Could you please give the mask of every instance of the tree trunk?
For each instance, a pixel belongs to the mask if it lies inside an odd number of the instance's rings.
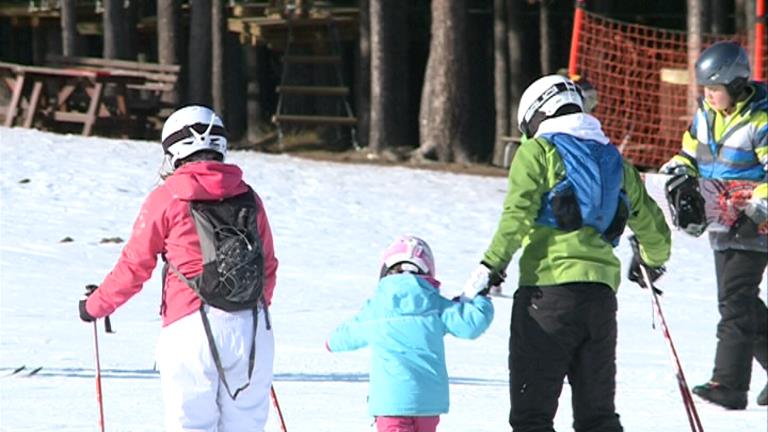
[[[718,35],[730,33],[728,24],[730,16],[728,3],[724,0],[711,0],[709,5],[710,15],[710,23],[709,32]]]
[[[118,35],[118,43],[120,47],[119,58],[131,60],[136,60],[138,52],[138,35],[137,28],[139,8],[137,0],[120,1],[122,13],[120,32]]]
[[[762,1],[760,0],[745,0],[744,8],[744,12],[746,31],[742,32],[747,34],[747,44],[746,48],[750,59],[750,64],[754,66],[755,56],[755,37],[756,15],[756,1]]]
[[[356,131],[358,144],[362,147],[369,147],[371,102],[371,37],[370,4],[369,0],[360,0],[359,5],[359,38],[355,49],[356,59],[355,114],[357,118],[357,124]]]
[[[508,82],[509,84],[509,64],[507,34],[507,21],[506,0],[494,0],[494,65],[495,125],[495,142],[492,161],[494,165],[500,166],[504,165],[504,156],[506,143],[502,138],[509,135],[510,123]]]
[[[246,92],[247,86],[244,64],[244,52],[251,47],[245,47],[240,43],[239,35],[233,32],[224,32],[225,55],[225,76],[223,80],[224,84],[226,124],[228,136],[231,142],[242,141],[246,134],[247,106]]]
[[[103,58],[108,59],[117,59],[121,58],[120,35],[122,28],[123,0],[103,0]]]
[[[699,0],[698,3],[699,25],[702,34],[707,33],[711,33],[712,17],[711,18],[712,10],[712,0]]]
[[[470,158],[474,162],[487,163],[491,161],[495,140],[494,95],[494,19],[492,8],[479,8],[467,7],[466,36],[462,45],[466,51],[468,70],[468,85],[473,89],[468,92],[468,132],[466,136]]]
[[[522,13],[524,8],[523,0],[511,0],[507,2],[507,29],[509,85],[508,89],[510,125],[509,129],[511,137],[516,138],[520,137],[516,119],[519,101],[525,88],[530,80],[529,73],[526,73],[523,60],[524,32],[524,22]],[[510,162],[517,148],[517,144],[513,143],[510,146]]]
[[[688,113],[691,117],[695,112],[697,107],[698,89],[695,78],[695,64],[701,51],[702,43],[701,10],[700,0],[687,0],[687,54],[689,75],[687,104],[688,108]]]
[[[178,2],[174,0],[157,0],[157,21],[158,43],[158,63],[163,64],[174,65],[179,64],[178,41],[178,32],[180,8]],[[177,105],[180,99],[179,84],[177,83],[176,91],[164,93],[162,97],[163,102],[173,106]]]
[[[211,27],[212,45],[212,71],[211,75],[212,81],[212,87],[213,105],[214,111],[218,113],[221,118],[226,119],[225,106],[225,92],[224,87],[225,65],[226,58],[225,53],[226,50],[224,38],[225,30],[224,28],[226,16],[223,0],[212,0],[211,19],[212,23]]]
[[[389,147],[408,145],[407,138],[407,122],[408,90],[407,45],[407,0],[370,0],[371,68],[370,122],[369,149],[375,152],[380,152]]]
[[[61,0],[61,18],[62,40],[62,54],[65,56],[77,56],[77,35],[76,4],[76,0]]]
[[[439,161],[448,162],[454,161],[463,163],[470,162],[473,156],[468,138],[469,124],[468,118],[470,86],[467,62],[466,31],[466,0],[432,1],[432,12],[430,49],[425,76],[425,83],[421,103],[420,124],[421,154],[426,157],[435,156]]]
[[[746,8],[748,3],[751,3],[747,0],[734,0],[734,10],[735,8],[734,18],[735,34],[746,34],[746,21],[747,13]]]
[[[260,72],[268,61],[267,53],[266,52],[267,48],[263,45],[251,46],[249,45],[245,47],[246,77],[246,110],[247,114],[246,121],[246,138],[248,142],[255,143],[263,140],[265,131],[267,128],[264,119],[264,110],[262,106],[263,98],[261,92],[262,84],[259,79],[263,76]]]
[[[210,106],[211,102],[211,10],[211,0],[190,0],[190,19],[188,84],[188,99],[190,103]]]
[[[539,17],[540,39],[539,43],[540,49],[540,62],[542,75],[548,75],[552,73],[551,64],[552,66],[552,47],[550,17],[550,8],[548,0],[539,0]]]

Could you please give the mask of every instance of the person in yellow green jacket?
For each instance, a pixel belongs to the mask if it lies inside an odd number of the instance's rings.
[[[699,107],[690,126],[683,136],[682,151],[661,167],[661,172],[675,175],[719,179],[753,180],[759,182],[748,201],[734,204],[743,208],[741,216],[730,232],[709,232],[709,239],[714,252],[720,319],[717,328],[717,344],[714,369],[709,383],[693,387],[693,393],[708,401],[730,409],[746,409],[753,357],[768,371],[768,309],[760,296],[760,284],[768,262],[768,236],[758,234],[757,227],[768,219],[768,93],[765,82],[749,82],[751,71],[747,53],[735,42],[725,41],[716,43],[703,51],[696,63],[696,80],[704,89],[704,97],[699,100]],[[768,384],[758,396],[758,405],[768,405]],[[679,198],[685,200],[686,191],[673,191]],[[695,220],[697,215],[689,215],[685,220]],[[687,233],[689,227],[677,221]]]
[[[570,79],[551,74],[534,81],[522,94],[517,119],[524,138],[509,169],[508,188],[498,228],[480,264],[466,282],[468,291],[499,284],[514,253],[521,247],[519,285],[514,295],[509,346],[510,394],[510,424],[514,432],[551,431],[564,378],[568,377],[571,387],[575,431],[614,432],[623,431],[614,403],[615,391],[617,327],[616,318],[617,306],[616,291],[620,283],[620,261],[612,252],[627,224],[639,240],[639,256],[635,255],[630,268],[630,279],[646,286],[640,275],[640,264],[649,268],[652,282],[661,276],[670,254],[671,234],[662,212],[647,192],[637,170],[625,161],[603,132],[597,118],[583,112],[583,99],[579,89]]]

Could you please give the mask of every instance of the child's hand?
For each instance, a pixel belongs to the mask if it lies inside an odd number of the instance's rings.
[[[487,292],[489,288],[490,273],[490,269],[483,264],[480,264],[470,275],[464,286],[462,295],[470,299],[483,292]]]
[[[500,286],[504,279],[505,275],[496,273],[491,270],[489,266],[482,262],[473,272],[465,283],[462,295],[467,298],[471,299],[478,295],[487,295],[492,286]]]

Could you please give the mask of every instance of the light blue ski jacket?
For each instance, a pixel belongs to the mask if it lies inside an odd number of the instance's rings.
[[[374,297],[368,301],[357,315],[334,330],[328,341],[328,349],[333,352],[348,351],[370,346],[372,351],[369,390],[369,413],[373,416],[431,416],[449,412],[449,389],[443,338],[445,334],[451,334],[460,338],[473,339],[481,335],[492,322],[494,311],[491,301],[486,297],[478,296],[468,303],[453,302],[441,296],[429,281],[415,275],[405,273],[385,277],[380,281]]]

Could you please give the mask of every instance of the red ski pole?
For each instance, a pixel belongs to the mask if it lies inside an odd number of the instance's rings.
[[[104,432],[105,430],[103,404],[101,382],[100,363],[99,352],[98,337],[97,324],[95,320],[93,322],[94,345],[95,351],[96,375],[95,377],[96,381],[96,390],[97,400],[99,412],[99,428],[100,432]]]
[[[283,432],[287,432],[287,430],[283,416],[277,399],[276,393],[273,385],[270,388],[270,393],[271,399],[279,418],[281,430]]]
[[[660,321],[664,337],[670,351],[675,368],[678,385],[692,432],[704,432],[703,428],[685,378],[681,364],[675,348],[661,308],[656,290],[652,283],[647,267],[642,262],[639,266],[645,282],[651,293],[653,306]]]

